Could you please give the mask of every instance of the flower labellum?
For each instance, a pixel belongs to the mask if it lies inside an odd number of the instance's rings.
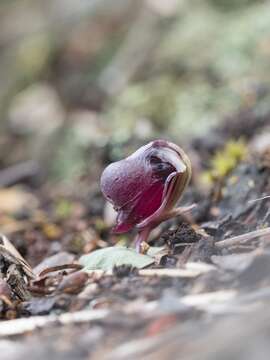
[[[191,166],[189,158],[182,149],[173,143],[162,140],[156,140],[142,147],[125,159],[113,163],[106,167],[101,177],[101,189],[105,197],[114,207],[118,214],[117,215],[116,225],[113,229],[113,233],[123,233],[135,228],[139,230],[136,242],[136,247],[139,252],[141,241],[146,241],[152,229],[165,220],[180,214],[191,209],[191,207],[174,209],[174,207],[180,198],[190,179],[191,175]]]

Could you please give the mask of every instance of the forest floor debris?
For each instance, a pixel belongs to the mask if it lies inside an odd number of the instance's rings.
[[[16,184],[17,187],[1,188],[10,210],[0,212],[0,227],[9,237],[1,236],[0,253],[2,262],[0,284],[0,347],[4,352],[3,360],[18,360],[23,354],[44,360],[49,356],[54,359],[103,359],[140,358],[145,359],[168,358],[181,351],[181,357],[197,358],[196,347],[202,342],[206,348],[206,355],[216,338],[215,328],[222,337],[222,324],[236,324],[246,333],[243,327],[244,322],[261,314],[270,301],[270,284],[269,280],[270,248],[270,165],[267,152],[259,154],[250,153],[219,179],[211,179],[206,188],[197,181],[201,173],[208,169],[195,170],[193,180],[181,202],[185,204],[197,204],[187,216],[169,220],[154,231],[143,255],[134,253],[132,241],[133,233],[118,238],[110,234],[110,227],[105,218],[107,206],[95,181],[90,187],[88,175],[80,180],[80,190],[66,190],[47,184],[35,186],[31,183]],[[205,142],[200,141],[201,163],[210,163],[211,155],[208,151],[202,151]],[[31,197],[31,201],[14,203],[13,198],[4,194],[18,194],[18,184],[22,198]],[[258,329],[262,334],[269,329],[256,321]],[[221,357],[222,346],[218,342],[213,346]],[[105,164],[108,160],[105,147],[103,157]],[[241,333],[234,331],[240,342]],[[245,359],[251,360],[249,354]]]

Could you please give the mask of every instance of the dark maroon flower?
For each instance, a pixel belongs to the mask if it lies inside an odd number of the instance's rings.
[[[140,148],[127,158],[109,165],[104,171],[101,178],[101,190],[108,201],[112,203],[115,209],[118,213],[117,218],[116,225],[113,229],[113,233],[124,233],[135,227],[139,230],[137,242],[137,249],[140,245],[140,242],[147,239],[151,230],[161,222],[174,216],[187,209],[173,209],[183,192],[190,179],[191,173],[191,167],[189,159],[182,149],[175,144],[162,140],[156,140]]]

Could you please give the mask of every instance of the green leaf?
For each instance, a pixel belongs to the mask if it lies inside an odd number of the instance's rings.
[[[147,255],[140,254],[131,249],[124,247],[116,246],[114,247],[109,247],[104,249],[100,249],[83,256],[79,259],[80,264],[84,266],[84,270],[103,270],[105,271],[112,270],[114,266],[126,265],[130,265],[139,269],[144,268],[154,263],[154,259]]]
[[[166,247],[151,247],[153,246],[149,247],[148,252],[147,250],[147,255],[153,258],[156,258],[154,257],[164,252],[165,248]]]

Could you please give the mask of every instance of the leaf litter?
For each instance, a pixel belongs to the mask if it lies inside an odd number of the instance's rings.
[[[5,349],[4,360],[17,359],[21,353],[43,359],[49,350],[55,358],[72,356],[82,360],[89,357],[111,359],[132,357],[141,358],[156,358],[157,354],[179,353],[180,347],[184,358],[190,356],[197,357],[191,347],[212,343],[216,337],[215,328],[223,336],[222,323],[229,327],[236,323],[245,334],[244,322],[258,314],[259,319],[270,299],[269,268],[269,247],[270,231],[269,200],[270,185],[269,181],[270,169],[264,154],[256,154],[242,161],[217,181],[213,182],[208,191],[202,190],[194,180],[182,199],[185,204],[198,204],[187,217],[183,215],[163,223],[150,237],[150,245],[145,248],[144,254],[136,253],[132,244],[132,235],[125,235],[117,246],[118,238],[110,234],[110,228],[103,218],[106,205],[97,188],[93,187],[89,193],[88,178],[82,180],[81,194],[69,192],[65,195],[61,189],[48,190],[48,185],[32,192],[36,200],[27,204],[18,203],[0,216],[1,224],[8,229],[8,237],[1,236],[0,252],[1,260],[0,295],[0,350]],[[266,331],[264,326],[257,319],[256,328],[260,332]],[[7,351],[14,346],[13,336],[17,338],[18,351]],[[205,151],[201,161],[207,162],[212,156]],[[67,346],[63,349],[58,349],[57,341],[63,341]],[[68,343],[68,339],[79,339],[71,347]],[[212,346],[220,351],[220,346],[218,342]],[[123,243],[130,245],[124,248]]]

